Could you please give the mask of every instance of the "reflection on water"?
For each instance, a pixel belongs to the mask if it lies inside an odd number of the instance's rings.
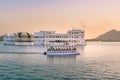
[[[35,46],[3,46],[0,42],[0,80],[120,80],[120,43],[118,42],[110,42],[112,43],[106,42],[91,42],[86,44],[88,45],[84,47],[79,46],[77,49],[80,53],[80,55],[74,56],[47,56],[42,54],[46,49],[45,47]]]
[[[0,49],[1,47],[0,52],[3,53],[7,53],[5,54],[9,53],[11,54],[14,53],[44,53],[45,50],[46,52],[46,47],[44,46],[20,46],[8,45],[4,45],[0,44]]]
[[[72,64],[75,63],[76,63],[76,56],[74,55],[68,55],[64,56],[47,56],[47,59],[48,63],[61,64],[71,64],[72,62]]]

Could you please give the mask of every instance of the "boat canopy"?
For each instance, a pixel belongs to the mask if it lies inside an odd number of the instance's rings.
[[[62,51],[67,50],[76,50],[76,46],[72,45],[58,45],[60,46],[57,45],[55,46],[50,46],[48,49],[48,51],[53,51],[64,50]]]

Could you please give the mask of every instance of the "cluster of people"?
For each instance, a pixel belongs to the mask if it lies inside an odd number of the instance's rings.
[[[72,48],[68,47],[69,48],[49,48],[48,51],[76,51],[76,48]]]

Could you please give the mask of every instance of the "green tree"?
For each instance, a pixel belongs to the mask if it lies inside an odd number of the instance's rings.
[[[0,41],[3,41],[3,36],[0,36]]]
[[[26,35],[27,33],[28,38],[31,38],[31,36],[27,31]]]
[[[22,38],[22,32],[18,32],[18,37],[21,38]]]

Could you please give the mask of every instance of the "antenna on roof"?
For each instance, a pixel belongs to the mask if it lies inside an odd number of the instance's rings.
[[[72,26],[72,31],[74,29]]]
[[[74,25],[72,28],[72,30],[76,29]]]
[[[81,29],[83,29],[84,30],[87,26],[85,22],[83,20],[80,24]]]

